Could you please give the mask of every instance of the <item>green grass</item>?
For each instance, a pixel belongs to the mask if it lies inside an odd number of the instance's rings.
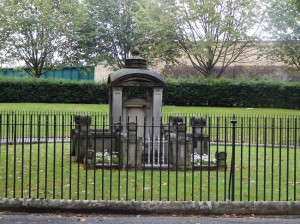
[[[0,144],[0,197],[16,198],[20,197],[29,198],[83,199],[132,200],[224,200],[228,199],[229,177],[229,168],[225,171],[163,171],[127,171],[92,169],[87,170],[80,164],[71,162],[69,144],[55,143],[42,144],[23,144]],[[289,123],[291,130],[287,128],[287,119],[282,119],[282,127],[277,120],[276,127],[271,128],[268,120],[268,128],[264,129],[264,119],[256,122],[255,116],[251,122],[245,121],[244,126],[238,121],[237,137],[244,136],[244,143],[251,139],[255,146],[257,137],[268,142],[272,138],[284,144],[286,138],[292,139],[290,147],[282,146],[277,148],[254,146],[237,146],[236,151],[235,178],[235,200],[299,200],[300,190],[300,170],[299,153],[293,145],[296,141],[295,137],[299,136],[299,118],[296,125]],[[211,129],[206,128],[207,132],[211,131],[211,140],[219,127],[219,142],[225,137],[229,142],[231,138],[230,128],[226,135],[224,125],[231,126],[230,119],[231,114],[242,115],[251,115],[291,116],[296,117],[300,115],[300,110],[294,110],[259,108],[250,109],[244,108],[177,107],[176,107],[172,106],[165,106],[162,113],[182,114],[180,113],[223,115],[228,118],[226,122],[221,121],[218,127],[216,120],[212,120]],[[30,112],[89,113],[108,112],[108,105],[56,104],[39,104],[15,103],[11,104],[1,103],[0,111],[5,112],[13,111],[18,112],[26,111]],[[43,119],[39,131],[36,119],[32,134],[45,136],[48,132],[48,137],[57,136],[68,136],[73,121],[67,115],[63,126],[61,120],[50,120],[48,125]],[[0,137],[5,139],[7,134],[12,137],[15,129],[17,136],[22,137],[22,120],[18,122],[17,130],[5,122],[5,116],[2,116],[2,126],[0,126]],[[227,162],[230,166],[231,152],[231,147],[219,146],[218,151],[227,151]],[[25,125],[24,136],[30,134],[30,130]],[[210,148],[212,157],[216,149],[216,145]],[[255,131],[255,126],[259,126],[259,132]],[[30,123],[27,117],[26,123]],[[251,130],[247,131],[251,125]]]
[[[3,111],[16,111],[14,112],[22,111],[43,112],[47,112],[51,111],[56,112],[92,112],[90,113],[97,112],[108,112],[108,105],[88,104],[59,104],[37,103],[0,103],[0,112]]]
[[[161,171],[157,170],[153,171],[147,170],[131,171],[110,169],[105,170],[99,169],[86,169],[83,165],[71,161],[68,144],[52,144],[28,145],[12,145],[2,146],[0,154],[0,197],[16,198],[85,199],[108,200],[187,200],[218,200],[222,201],[228,198],[230,167],[226,170],[212,171]],[[236,147],[235,178],[235,200],[249,201],[272,200],[299,200],[300,194],[300,164],[297,160],[300,156],[297,150],[283,148],[243,147]],[[231,155],[231,147],[219,146],[218,151],[228,151],[227,164],[230,166]],[[217,150],[215,146],[211,146],[211,156]]]
[[[273,143],[276,145],[298,145],[300,122],[299,110],[269,109],[254,109],[248,110],[244,108],[220,108],[198,107],[172,107],[166,106],[163,109],[165,115],[186,113],[190,116],[196,113],[204,114],[208,113],[207,122],[207,126],[205,129],[205,133],[209,134],[211,141],[230,142],[232,137],[232,130],[231,115],[235,113],[237,118],[236,129],[236,142],[240,142],[263,145],[264,144],[270,145]],[[59,104],[31,104],[21,103],[19,104],[0,104],[0,110],[5,112],[1,115],[0,113],[0,138],[6,139],[7,137],[11,139],[15,136],[18,138],[27,137],[59,137],[70,137],[71,128],[74,128],[74,118],[71,114],[87,113],[92,114],[92,124],[91,128],[93,129],[96,121],[96,128],[108,128],[108,117],[102,117],[101,112],[105,115],[108,111],[108,105]],[[30,113],[44,113],[40,117],[36,114],[30,117]],[[22,111],[29,111],[23,117]],[[167,116],[165,116],[163,123],[167,123]],[[188,127],[188,132],[192,132],[191,127]],[[259,112],[258,116],[255,115],[254,111]],[[29,129],[32,122],[33,128]],[[254,114],[243,114],[246,112]],[[15,111],[14,115],[11,111]],[[5,113],[9,113],[8,117]],[[44,115],[50,113],[49,115]]]
[[[227,115],[225,114],[234,115],[232,114],[239,115],[263,115],[294,116],[299,116],[300,114],[300,110],[281,109],[267,108],[238,108],[232,107],[234,108],[222,107],[194,107],[168,106],[164,106],[163,108],[163,112],[168,113],[195,113],[206,114],[204,113],[211,114],[216,114],[223,115],[221,114]]]
[[[165,113],[172,113],[176,114],[181,113],[191,113],[208,114],[234,114],[264,115],[268,115],[291,116],[300,116],[300,110],[281,109],[267,108],[235,108],[213,107],[194,107],[172,106],[163,106],[162,110],[164,114]],[[98,112],[108,112],[108,105],[106,104],[59,104],[33,103],[0,103],[0,111],[38,111],[45,112],[49,111],[66,112],[89,112],[93,113]]]

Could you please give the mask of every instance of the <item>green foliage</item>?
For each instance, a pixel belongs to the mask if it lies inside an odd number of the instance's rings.
[[[145,37],[143,43],[144,53],[149,59],[158,58],[163,60],[167,63],[176,63],[180,55],[187,58],[194,67],[201,74],[206,77],[211,77],[213,68],[218,64],[222,67],[217,77],[221,76],[223,71],[232,63],[249,56],[249,51],[253,44],[254,36],[252,31],[257,21],[259,12],[259,6],[255,1],[249,0],[205,0],[201,1],[191,0],[186,1],[156,0],[139,0],[139,11],[134,14],[138,31]]]
[[[89,104],[104,103],[108,103],[108,89],[106,83],[100,83],[98,84],[91,81],[73,81],[61,80],[39,79],[25,78],[21,79],[13,78],[0,78],[0,102],[28,102],[51,103],[84,103]]]
[[[135,25],[132,18],[132,14],[136,9],[135,0],[86,0],[89,13],[89,21],[85,28],[79,33],[84,37],[89,34],[89,38],[83,38],[78,47],[82,49],[86,55],[93,63],[97,63],[102,60],[107,60],[109,65],[116,69],[121,68],[124,64],[125,59],[129,56],[131,51],[136,45],[137,35],[135,31]]]
[[[267,23],[266,31],[270,34],[272,39],[275,40],[275,44],[272,47],[269,53],[271,57],[283,62],[288,65],[295,66],[300,69],[300,19],[300,5],[299,1],[295,0],[289,0],[285,1],[277,0],[268,1],[266,12],[266,16],[265,20]]]
[[[68,60],[76,56],[72,50],[72,46],[76,44],[76,33],[84,23],[86,16],[85,5],[78,0],[71,1],[67,0],[54,1],[50,0],[24,0],[20,1],[10,0],[3,0],[0,4],[0,31],[1,29],[0,44],[1,52],[0,56],[1,62],[11,65],[25,66],[29,68],[28,73],[33,77],[39,77],[49,69],[54,67],[68,64]]]
[[[300,83],[288,83],[268,81],[242,80],[218,79],[206,79],[176,80],[168,79],[164,91],[164,104],[167,105],[190,106],[237,107],[251,107],[274,108],[300,109]]]
[[[268,81],[244,80],[233,80],[221,78],[223,79],[167,79],[163,94],[163,105],[190,106],[227,107],[248,107],[300,109],[300,82],[291,83]],[[109,91],[106,83],[97,83],[90,81],[73,81],[59,80],[37,79],[25,78],[21,79],[13,78],[0,78],[0,102],[28,102],[51,103],[82,103],[89,104],[108,103],[109,99],[108,93]],[[139,89],[128,89],[127,94],[129,97],[138,94],[144,97],[145,90]]]
[[[119,165],[120,161],[119,156],[117,152],[109,152],[105,149],[104,148],[104,152],[97,152],[96,155],[96,164],[117,165]]]

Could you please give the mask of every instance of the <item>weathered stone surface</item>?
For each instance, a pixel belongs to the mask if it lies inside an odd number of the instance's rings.
[[[64,200],[42,199],[10,199],[4,198],[0,200],[0,211],[15,211],[38,212],[51,212],[55,211],[66,212],[90,212],[136,214],[168,214],[172,213],[183,214],[223,215],[224,214],[249,215],[253,214],[258,215],[300,215],[300,201],[262,202],[241,202],[239,201],[235,202],[229,201],[223,202],[201,201],[178,201],[174,202],[168,201],[105,201],[83,200]]]

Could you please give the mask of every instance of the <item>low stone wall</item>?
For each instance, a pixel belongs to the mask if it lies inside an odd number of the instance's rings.
[[[300,201],[260,202],[262,201],[252,202],[235,202],[229,201],[223,202],[201,201],[180,201],[176,202],[166,201],[104,201],[82,200],[64,200],[42,199],[8,199],[4,198],[0,200],[0,211],[27,212],[69,212],[92,213],[137,214],[174,214],[217,215],[231,214],[240,215],[300,215]]]

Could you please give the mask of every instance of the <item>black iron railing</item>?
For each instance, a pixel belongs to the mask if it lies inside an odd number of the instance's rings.
[[[300,190],[300,171],[299,152],[300,148],[299,117],[245,116],[234,116],[199,114],[163,114],[159,128],[147,123],[129,122],[120,120],[120,124],[109,124],[110,117],[103,113],[78,116],[74,113],[61,113],[1,112],[0,120],[0,197],[11,198],[93,199],[100,200],[194,200],[223,201],[227,200],[244,201],[262,201],[299,200]]]

